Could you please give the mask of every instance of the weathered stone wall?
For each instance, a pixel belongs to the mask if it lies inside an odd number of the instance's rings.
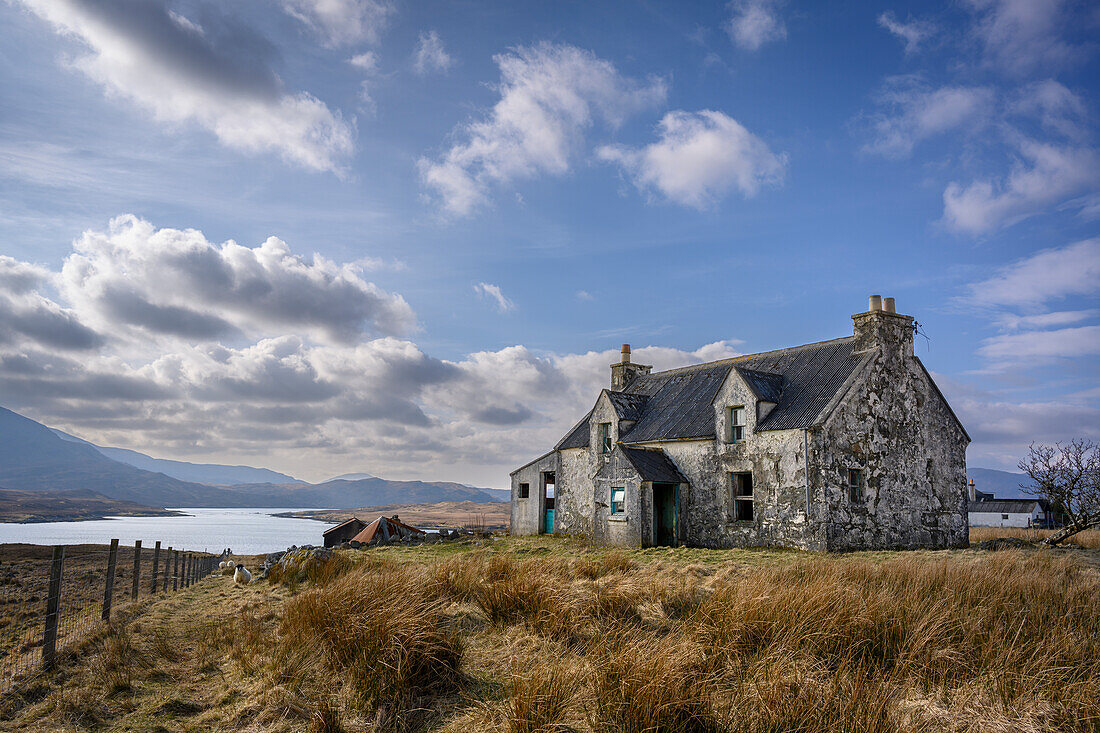
[[[511,478],[511,517],[510,532],[515,535],[539,534],[542,530],[543,513],[545,509],[545,488],[542,484],[541,477],[543,472],[553,471],[560,476],[560,452],[552,452],[544,456],[512,473]],[[519,498],[519,483],[527,483],[529,487],[529,498]],[[556,485],[556,495],[561,496],[560,483]]]
[[[595,507],[591,536],[594,541],[604,544],[634,547],[651,544],[652,490],[649,484],[641,482],[636,470],[623,455],[622,451],[616,451],[602,466],[594,479]],[[625,488],[624,514],[612,516],[610,512],[610,497],[612,488]]]
[[[584,536],[592,536],[596,511],[596,496],[593,478],[599,466],[594,450],[589,448],[575,448],[561,451],[561,467],[558,477],[557,503],[555,520],[556,532]]]
[[[816,483],[821,487],[828,524],[827,550],[966,547],[968,538],[965,449],[969,441],[912,350],[911,318],[889,314],[863,314],[867,330],[883,342],[871,341],[874,357],[820,431],[815,431]],[[864,477],[863,500],[852,503],[847,487],[848,468],[862,469]]]

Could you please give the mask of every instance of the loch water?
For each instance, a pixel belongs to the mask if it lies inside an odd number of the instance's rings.
[[[140,538],[144,547],[152,547],[158,539],[166,547],[218,553],[227,547],[237,554],[256,554],[283,550],[292,545],[322,545],[322,532],[333,525],[314,520],[277,517],[272,515],[296,510],[292,508],[178,508],[186,516],[146,517],[124,517],[74,522],[54,522],[19,524],[0,523],[0,543],[24,543],[44,545],[69,544],[106,544],[116,537],[122,545],[131,545]]]

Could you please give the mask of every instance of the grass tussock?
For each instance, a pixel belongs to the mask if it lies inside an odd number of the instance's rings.
[[[276,658],[280,680],[300,687],[308,676],[332,686],[337,679],[342,680],[358,708],[365,713],[378,715],[401,727],[407,714],[419,706],[424,698],[453,692],[458,684],[459,641],[449,629],[440,604],[427,590],[426,577],[421,569],[412,567],[363,567],[298,595],[287,602],[280,626]]]
[[[571,711],[574,706],[578,690],[575,677],[571,672],[553,664],[542,663],[529,670],[513,670],[507,687],[508,697],[504,707],[503,729],[509,733],[547,733],[561,729],[571,718]]]

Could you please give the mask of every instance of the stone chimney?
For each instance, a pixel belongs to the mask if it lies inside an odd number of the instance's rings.
[[[611,391],[623,391],[637,376],[649,374],[652,368],[651,366],[631,363],[631,349],[629,344],[622,344],[620,363],[611,364]]]
[[[976,503],[976,488],[974,479],[970,479],[968,485],[968,497],[970,503]]]
[[[913,335],[915,327],[913,317],[896,313],[894,298],[890,297],[884,299],[879,295],[869,296],[868,311],[853,315],[856,352],[864,352],[879,348],[884,355],[896,357],[912,357],[914,353]]]

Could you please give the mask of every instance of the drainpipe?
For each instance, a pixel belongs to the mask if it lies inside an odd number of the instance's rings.
[[[806,515],[807,523],[809,522],[811,509],[811,497],[810,478],[808,454],[808,429],[804,429],[804,470],[805,482],[806,504]]]

